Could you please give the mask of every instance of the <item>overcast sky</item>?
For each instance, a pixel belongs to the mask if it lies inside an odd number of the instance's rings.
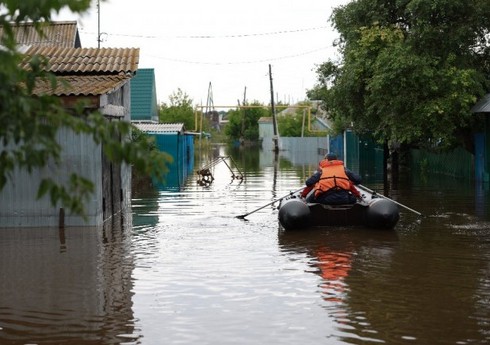
[[[168,96],[179,88],[189,95],[196,105],[206,105],[210,82],[212,91],[212,99],[215,106],[235,106],[238,101],[242,102],[245,91],[247,102],[257,100],[265,104],[270,102],[269,64],[271,65],[275,100],[292,103],[306,99],[305,91],[313,87],[316,79],[315,66],[331,58],[338,58],[333,42],[338,36],[328,21],[334,7],[345,4],[350,0],[308,0],[298,1],[276,0],[250,0],[241,2],[229,0],[185,0],[171,1],[145,0],[101,0],[100,23],[101,47],[140,47],[140,59],[139,68],[155,68],[158,102],[168,102]],[[83,47],[97,47],[98,20],[97,1],[93,0],[92,10],[81,18],[67,12],[57,16],[56,20],[77,20]]]

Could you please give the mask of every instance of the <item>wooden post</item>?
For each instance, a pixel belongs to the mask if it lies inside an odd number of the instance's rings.
[[[271,69],[271,65],[269,63],[269,72],[270,82],[271,102],[271,108],[273,124],[273,129],[274,153],[278,153],[279,150],[278,141],[277,126],[275,114],[274,96],[273,87],[273,82]]]
[[[60,229],[64,228],[65,224],[65,213],[64,208],[60,208],[59,211],[59,227]]]

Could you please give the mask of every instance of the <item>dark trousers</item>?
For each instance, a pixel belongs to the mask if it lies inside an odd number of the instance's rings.
[[[316,197],[313,192],[306,200],[307,202],[334,205],[352,204],[356,203],[356,197],[347,191],[343,190],[337,191],[329,191],[325,193],[322,193]]]

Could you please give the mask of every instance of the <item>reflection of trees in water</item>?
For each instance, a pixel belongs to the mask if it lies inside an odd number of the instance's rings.
[[[150,197],[154,196],[158,194],[158,192],[152,179],[150,176],[144,176],[139,173],[134,173],[133,171],[131,183],[132,193],[132,198],[137,198]]]
[[[420,344],[476,343],[480,344],[490,342],[489,335],[482,331],[482,321],[487,322],[490,309],[487,302],[485,307],[475,305],[475,297],[480,286],[479,273],[486,264],[475,256],[475,248],[468,248],[464,243],[441,235],[441,231],[448,231],[448,229],[435,230],[442,225],[439,219],[425,220],[425,229],[434,229],[415,236],[405,236],[399,246],[375,241],[368,241],[356,245],[354,258],[349,275],[345,277],[344,282],[349,289],[343,300],[349,316],[346,321],[352,332],[361,337],[371,334],[389,344],[401,344],[411,341]],[[475,339],[475,334],[481,333],[481,338]]]
[[[257,146],[245,147],[241,147],[225,146],[225,154],[231,156],[234,160],[241,171],[245,171],[249,173],[262,171],[260,164],[260,155],[261,149]]]

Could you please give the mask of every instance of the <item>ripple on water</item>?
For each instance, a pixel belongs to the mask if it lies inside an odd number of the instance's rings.
[[[402,185],[393,195],[398,201],[417,208],[428,217],[417,217],[407,211],[402,211],[402,217],[394,232],[380,232],[348,228],[324,228],[287,234],[278,226],[276,205],[265,205],[297,188],[309,173],[310,167],[297,167],[281,159],[276,163],[264,163],[263,157],[254,157],[247,168],[250,172],[243,183],[230,182],[229,171],[216,171],[217,180],[205,189],[190,181],[182,191],[157,191],[133,200],[133,227],[127,233],[114,228],[101,233],[82,230],[61,236],[58,229],[43,234],[36,229],[27,236],[17,233],[0,233],[0,343],[7,341],[22,343],[158,344],[164,341],[169,344],[331,344],[335,345],[384,343],[392,345],[405,344],[484,344],[490,342],[487,330],[490,300],[489,238],[487,221],[474,215],[474,196],[467,192],[448,195],[434,187]],[[235,218],[252,211],[245,221]]]

